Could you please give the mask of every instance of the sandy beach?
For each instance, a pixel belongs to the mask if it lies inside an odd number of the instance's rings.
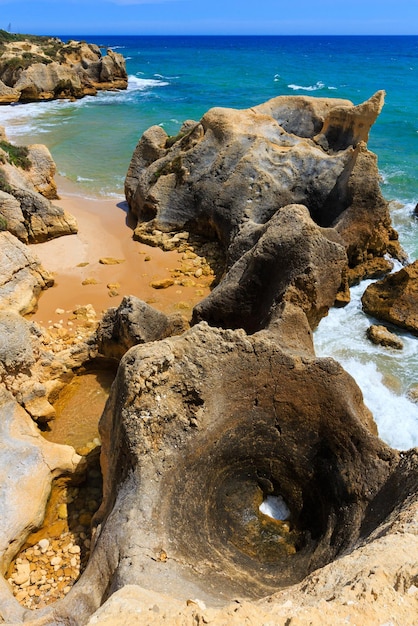
[[[152,282],[171,278],[173,271],[181,266],[183,256],[176,251],[168,252],[142,244],[132,239],[133,230],[129,223],[126,203],[123,199],[87,198],[77,194],[78,188],[65,180],[57,178],[60,199],[53,201],[77,218],[79,230],[77,234],[58,238],[41,244],[32,245],[31,249],[41,261],[45,269],[52,273],[55,283],[53,287],[44,291],[39,300],[38,309],[30,318],[45,326],[58,322],[66,323],[76,307],[91,304],[99,316],[110,307],[118,306],[125,295],[134,295],[167,314],[178,310],[189,318],[193,306],[209,292],[208,279],[204,278],[189,280],[190,286],[173,285],[164,289],[156,289],[151,286]],[[112,259],[112,264],[104,264],[102,259]]]

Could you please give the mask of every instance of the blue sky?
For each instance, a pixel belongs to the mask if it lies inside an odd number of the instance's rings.
[[[418,0],[222,0],[0,0],[0,28],[21,33],[65,35],[90,34],[186,34],[275,34],[282,35],[311,34],[418,34]]]

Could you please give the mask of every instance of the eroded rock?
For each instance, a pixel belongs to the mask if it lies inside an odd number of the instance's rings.
[[[9,231],[25,243],[39,243],[49,239],[78,232],[75,218],[60,207],[51,203],[50,199],[57,199],[57,190],[54,178],[56,168],[48,149],[41,145],[34,145],[27,147],[16,147],[9,143],[4,135],[0,148],[0,210],[1,230]],[[18,148],[19,154],[14,153]]]
[[[213,292],[194,308],[193,316],[194,322],[204,320],[215,326],[230,328],[243,328],[248,332],[254,332],[268,325],[275,316],[275,311],[284,302],[289,302],[303,310],[313,330],[333,304],[341,284],[343,270],[346,263],[346,255],[342,241],[333,230],[320,228],[312,220],[306,207],[299,205],[291,205],[281,209],[268,221],[255,245],[236,262]]]
[[[118,308],[112,308],[107,310],[99,324],[96,334],[96,339],[99,352],[105,356],[119,359],[134,345],[160,340],[172,334],[181,334],[186,328],[186,324],[180,315],[176,314],[167,316],[134,296],[128,296],[123,298],[122,302]]]
[[[216,108],[209,110],[198,123],[186,122],[176,138],[168,138],[162,129],[153,127],[144,133],[134,153],[126,179],[125,190],[130,209],[139,218],[135,236],[140,238],[156,229],[166,232],[184,230],[201,233],[219,239],[227,251],[229,268],[256,244],[269,220],[284,206],[301,203],[307,207],[313,220],[321,227],[333,227],[340,234],[348,256],[347,276],[351,283],[375,270],[376,258],[387,272],[392,265],[383,258],[386,253],[402,257],[396,234],[391,225],[387,203],[381,195],[375,156],[367,150],[366,142],[370,128],[382,108],[384,93],[379,92],[368,101],[357,106],[346,100],[281,96],[248,110]]]
[[[367,536],[372,544],[363,554],[377,554],[374,540],[401,527],[403,506],[417,483],[417,469],[413,454],[401,457],[377,438],[373,421],[352,378],[336,362],[278,346],[275,335],[265,330],[248,337],[243,331],[219,330],[200,323],[179,337],[134,347],[123,358],[101,423],[104,502],[96,520],[97,527],[94,550],[82,579],[54,608],[54,620],[76,612],[80,623],[99,606],[104,589],[110,598],[109,611],[126,611],[134,605],[146,611],[145,595],[150,592],[162,615],[178,608],[179,624],[186,624],[189,615],[198,614],[208,620],[227,619],[233,599],[239,598],[250,613],[258,606],[244,601],[275,594],[261,604],[264,616],[287,618],[292,614],[282,608],[282,601],[298,597],[308,585],[316,590],[303,606],[320,606],[331,570],[341,606],[355,597],[355,591],[344,592],[344,580],[362,580],[363,552],[355,553]],[[259,503],[268,495],[281,495],[292,513],[286,522],[275,521],[259,513]],[[110,616],[103,607],[89,622],[99,624]],[[332,559],[348,553],[348,566]],[[130,592],[131,603],[120,605],[118,600]],[[293,585],[304,578],[304,582],[280,592],[282,585]]]
[[[385,326],[379,325],[371,325],[366,332],[367,336],[372,343],[386,347],[390,347],[399,350],[403,350],[403,343],[401,339],[395,334],[389,331]]]
[[[27,314],[34,310],[41,290],[53,285],[53,280],[50,274],[44,270],[37,258],[31,253],[30,249],[8,232],[0,232],[0,310],[8,310],[23,314]]]
[[[418,335],[418,260],[398,271],[368,286],[362,297],[362,303],[364,311],[375,318],[389,322]]]

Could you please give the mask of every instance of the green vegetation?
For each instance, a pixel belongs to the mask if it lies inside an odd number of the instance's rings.
[[[48,36],[41,36],[24,34],[10,33],[0,28],[0,43],[8,43],[16,41],[22,41],[26,40],[39,45],[50,43],[54,41],[58,41],[57,38],[52,37]]]
[[[167,149],[171,147],[178,141],[188,134],[190,133],[186,132],[179,132],[177,135],[173,136],[168,136],[165,144],[165,148]]]
[[[8,159],[10,163],[25,170],[29,170],[32,164],[28,156],[29,152],[27,147],[19,146],[15,146],[4,140],[0,142],[0,148],[5,151],[8,155]]]
[[[0,231],[6,231],[8,226],[7,227],[7,222],[4,217],[0,215]]]
[[[11,187],[7,181],[6,177],[3,171],[0,170],[0,190],[6,193],[10,193],[12,192],[12,188]]]

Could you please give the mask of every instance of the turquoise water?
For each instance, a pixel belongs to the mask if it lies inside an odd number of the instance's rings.
[[[73,36],[111,48],[125,55],[129,77],[129,90],[116,93],[104,93],[72,103],[68,101],[0,107],[0,124],[5,125],[10,138],[21,143],[26,141],[44,143],[49,147],[61,174],[79,183],[80,194],[122,195],[124,179],[133,150],[143,131],[153,124],[161,124],[169,134],[176,134],[184,119],[198,119],[212,106],[247,108],[276,96],[292,94],[346,98],[358,105],[380,89],[386,90],[386,104],[371,133],[368,147],[377,154],[382,180],[382,191],[386,198],[400,203],[391,216],[411,260],[418,258],[418,221],[412,214],[418,199],[418,37],[105,37]],[[356,379],[377,421],[381,435],[392,445],[402,448],[418,445],[418,406],[407,399],[408,389],[418,382],[418,339],[406,334],[404,352],[398,353],[373,347],[364,338],[364,330],[370,322],[361,312],[359,300],[363,286],[353,291],[353,302],[345,309],[332,312],[321,324],[315,336],[317,354],[336,356]]]

